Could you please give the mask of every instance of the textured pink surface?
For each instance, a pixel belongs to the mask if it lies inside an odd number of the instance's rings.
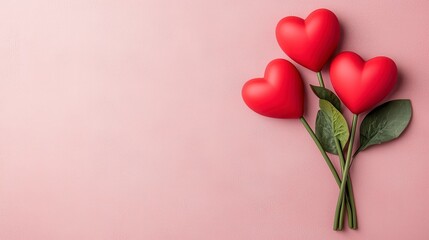
[[[429,114],[428,109],[429,1],[305,1],[174,1],[26,0],[1,2],[0,10],[0,240],[33,240],[188,239],[192,240],[281,239],[429,239],[429,166],[427,141]],[[336,13],[343,27],[344,39],[341,49],[355,51],[366,58],[385,54],[396,61],[401,75],[399,86],[389,98],[412,98],[414,110],[412,125],[399,140],[369,149],[359,155],[352,168],[360,227],[358,231],[333,232],[331,228],[338,190],[323,160],[299,121],[264,118],[250,111],[241,100],[241,85],[250,78],[261,76],[267,63],[272,59],[285,56],[277,45],[274,32],[277,21],[287,15],[305,16],[318,7],[327,7]],[[314,122],[317,100],[309,93],[307,119]],[[316,83],[316,75],[300,67],[306,83]],[[324,74],[329,86],[326,68]]]

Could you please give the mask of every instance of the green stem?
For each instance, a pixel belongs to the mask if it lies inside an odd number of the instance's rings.
[[[324,88],[325,87],[322,75],[320,71],[318,73],[317,71],[317,76],[319,81],[319,85]]]
[[[348,179],[348,174],[349,170],[353,148],[354,140],[356,129],[358,117],[358,115],[354,113],[353,118],[350,141],[348,148],[346,161],[343,170],[343,179],[341,183],[339,196],[338,198],[335,215],[334,222],[334,230],[339,230],[340,224],[341,206],[344,200],[345,195],[344,194],[347,184],[349,177]]]
[[[343,153],[342,148],[340,142],[338,138],[335,138],[335,140],[336,150],[339,157],[341,169],[342,173],[343,173],[344,166],[345,162]],[[345,200],[344,198],[341,204],[340,217],[339,221],[338,230],[342,230],[343,229],[344,215],[344,208]],[[348,218],[349,226],[352,227],[352,215],[351,210],[352,209],[348,208]]]
[[[353,229],[357,229],[358,228],[357,217],[357,213],[355,204],[354,195],[351,178],[349,174],[347,179],[347,188],[349,200],[351,206],[352,214],[352,222],[351,227],[349,221],[349,226]]]
[[[355,199],[354,195],[353,190],[352,180],[349,173],[348,177],[347,175],[347,180],[346,193],[348,193],[349,197],[351,211],[348,209],[347,213],[349,226],[352,229],[357,229],[357,221],[356,210]],[[337,149],[338,155],[340,159],[340,163],[342,174],[344,171],[344,165],[345,163],[343,151],[340,144],[340,140],[336,139],[335,144]],[[344,220],[344,200],[341,207],[340,224],[339,223],[341,230]],[[351,167],[352,163],[351,161],[350,164],[349,168]],[[347,199],[347,194],[346,197]]]
[[[357,229],[357,216],[355,203],[354,198],[354,194],[352,185],[352,181],[349,173],[347,176],[347,180],[346,193],[347,193],[349,197],[349,201],[351,208],[351,212],[353,213],[348,212],[348,224],[351,229]],[[340,165],[342,170],[343,173],[344,171],[344,167],[345,163],[343,155],[341,151],[340,161]],[[350,162],[349,168],[351,168],[353,157],[352,158]],[[343,222],[343,218],[340,214],[340,219],[341,223]],[[340,143],[338,139],[337,138],[338,143]],[[342,211],[344,211],[343,208]]]
[[[346,196],[346,201],[348,200],[349,201],[349,205],[347,205],[347,212],[349,227],[352,229],[357,229],[357,224],[356,207],[354,199],[355,199],[353,191],[353,187],[352,180],[349,173],[347,177]],[[342,170],[340,171],[344,172],[344,165],[345,163],[343,151],[340,144],[340,140],[336,139],[335,144],[335,145],[337,149],[338,155],[340,159],[340,165]],[[344,221],[344,202],[343,202],[341,207],[342,215],[340,215],[340,227],[342,230],[342,226]],[[350,166],[351,168],[351,164],[350,162]]]

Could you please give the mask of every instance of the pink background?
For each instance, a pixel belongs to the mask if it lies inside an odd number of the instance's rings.
[[[124,0],[45,0],[9,1],[0,2],[0,240],[41,240],[178,239],[182,240],[291,239],[429,239],[429,168],[428,126],[429,1],[414,1],[367,0],[355,1],[260,1]],[[400,83],[389,98],[412,98],[414,114],[410,127],[399,140],[369,149],[359,155],[352,168],[360,228],[356,231],[335,232],[331,230],[338,189],[317,149],[299,121],[264,118],[250,111],[240,99],[241,86],[248,79],[262,75],[266,65],[271,59],[285,57],[276,42],[274,32],[277,21],[288,15],[306,16],[318,7],[327,7],[336,13],[343,27],[343,43],[340,49],[356,51],[365,58],[386,55],[395,60],[401,73]],[[306,118],[313,124],[318,100],[308,93]],[[316,74],[299,67],[306,82],[316,84]],[[328,76],[325,68],[324,75],[329,86]]]

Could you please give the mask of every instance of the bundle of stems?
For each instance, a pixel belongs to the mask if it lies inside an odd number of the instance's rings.
[[[346,158],[344,158],[344,154],[339,140],[335,139],[336,148],[339,158],[341,170],[339,175],[333,164],[316,135],[309,125],[305,118],[301,117],[300,119],[306,129],[309,133],[321,153],[331,172],[340,190],[336,207],[333,229],[340,232],[343,228],[344,222],[345,209],[347,209],[348,220],[348,224],[351,229],[358,229],[356,210],[355,202],[351,178],[350,179],[349,172],[352,159],[352,154],[354,141],[356,130],[358,115],[354,113],[352,123],[350,139],[348,145]],[[321,72],[317,73],[320,87],[325,87]]]

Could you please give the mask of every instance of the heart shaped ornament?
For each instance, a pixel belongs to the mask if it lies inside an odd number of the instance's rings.
[[[381,56],[365,61],[358,55],[352,52],[344,52],[335,57],[330,66],[330,76],[333,87],[339,97],[352,113],[359,114],[372,108],[385,98],[393,88],[397,81],[397,67],[394,61],[387,57]]]
[[[293,60],[303,66],[313,71],[318,72],[320,71],[333,53],[337,47],[340,39],[340,26],[336,15],[328,9],[318,9],[314,11],[304,20],[298,17],[292,16],[286,17],[279,21],[276,28],[276,38],[282,50]]]
[[[247,81],[242,88],[242,97],[247,106],[257,113],[268,117],[277,118],[299,118],[303,115],[304,109],[304,86],[300,74],[294,65],[285,59],[275,59],[268,64],[265,71],[264,78],[257,78]]]

